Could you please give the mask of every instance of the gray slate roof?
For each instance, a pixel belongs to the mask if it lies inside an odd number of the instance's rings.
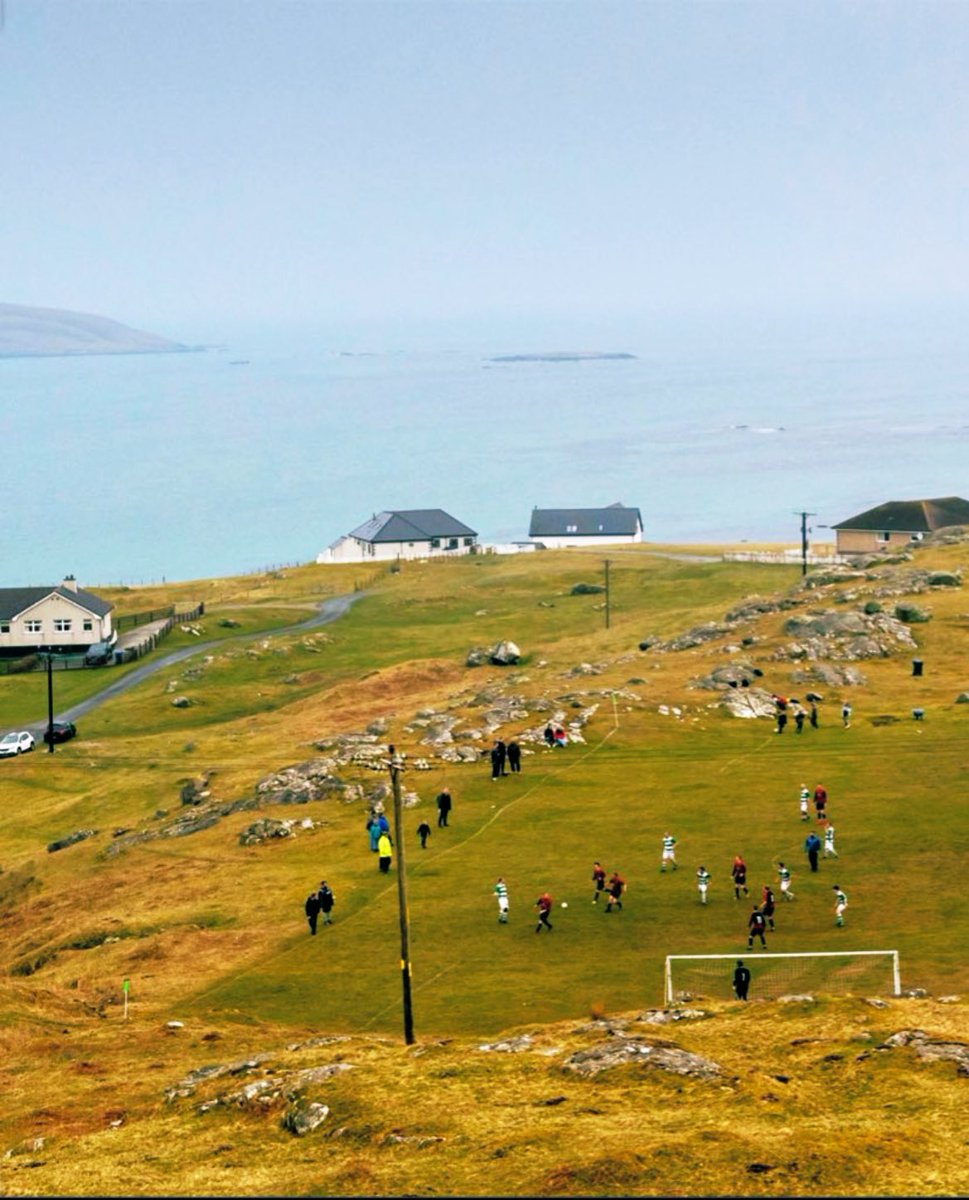
[[[888,502],[831,527],[835,529],[888,532],[927,533],[941,528],[958,525],[969,525],[969,502],[958,497]]]
[[[350,536],[372,543],[426,541],[432,538],[477,537],[476,532],[441,509],[383,511],[350,532]]]
[[[633,536],[642,525],[640,509],[632,507],[627,507],[618,502],[610,506],[603,508],[533,509],[529,531],[529,537],[556,536],[601,536],[606,535]],[[575,530],[570,535],[569,526],[576,526]]]
[[[99,617],[103,617],[113,610],[114,605],[94,594],[78,588],[77,592],[60,585],[53,587],[44,587],[0,588],[0,619],[11,620],[47,597],[57,595],[73,602]]]

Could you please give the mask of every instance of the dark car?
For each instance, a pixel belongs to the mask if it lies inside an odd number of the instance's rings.
[[[111,663],[114,653],[114,643],[110,642],[102,642],[92,645],[87,651],[84,658],[84,662],[86,666],[95,666],[106,665]]]
[[[44,742],[48,744],[65,742],[75,737],[77,733],[76,727],[72,722],[60,721],[54,721],[51,726],[44,731],[43,738]]]

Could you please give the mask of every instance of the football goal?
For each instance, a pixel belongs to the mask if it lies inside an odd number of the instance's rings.
[[[901,985],[898,950],[872,950],[794,953],[771,953],[752,950],[745,953],[702,955],[669,955],[665,961],[664,995],[666,1004],[696,1000],[734,998],[733,974],[736,963],[741,959],[751,972],[749,997],[774,999],[791,994],[884,996],[901,994]]]

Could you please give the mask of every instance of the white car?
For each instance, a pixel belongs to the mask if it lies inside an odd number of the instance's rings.
[[[0,756],[14,756],[33,749],[35,745],[35,740],[32,734],[27,731],[7,733],[0,741]]]

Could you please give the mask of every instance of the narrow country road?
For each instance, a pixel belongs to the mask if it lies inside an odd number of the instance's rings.
[[[55,715],[55,720],[76,721],[109,700],[136,686],[153,675],[183,660],[207,651],[223,647],[228,644],[298,633],[331,623],[346,614],[355,602],[366,593],[360,592],[333,597],[320,603],[316,613],[305,621],[279,628],[234,636],[187,646],[147,662],[110,684],[98,693]],[[16,728],[27,729],[36,737],[39,748],[48,723],[46,717]]]

